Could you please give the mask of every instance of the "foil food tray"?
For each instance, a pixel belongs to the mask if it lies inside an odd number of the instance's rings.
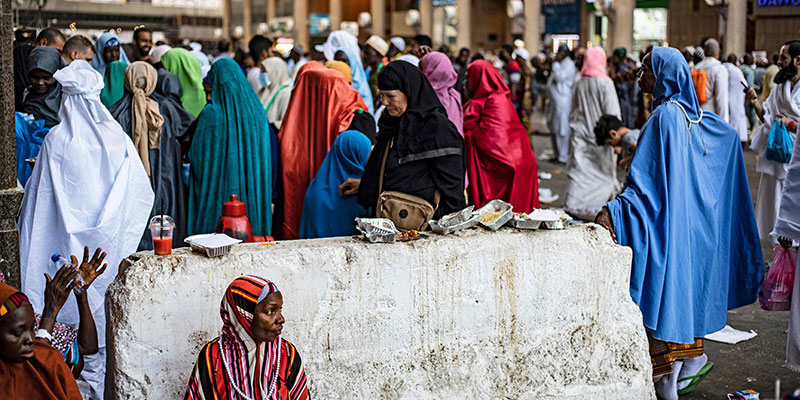
[[[356,218],[355,221],[357,230],[363,234],[365,239],[371,243],[392,243],[396,241],[397,237],[401,232],[397,229],[391,220],[382,218]]]
[[[480,224],[489,229],[495,231],[510,221],[513,215],[513,206],[507,202],[497,199],[491,201],[481,208],[476,213]],[[498,217],[490,221],[485,221],[480,218],[492,212],[500,213]]]
[[[572,218],[562,210],[554,209],[549,209],[545,210],[541,209],[536,209],[528,215],[530,219],[540,221],[545,229],[558,230],[567,228],[572,220]]]
[[[522,213],[515,213],[509,223],[513,227],[518,229],[533,230],[539,229],[543,221],[534,220],[529,217],[528,214]]]
[[[434,220],[428,221],[432,231],[444,235],[460,230],[467,229],[475,226],[478,222],[478,217],[473,215],[474,206],[470,206],[458,212],[446,215],[439,220]]]

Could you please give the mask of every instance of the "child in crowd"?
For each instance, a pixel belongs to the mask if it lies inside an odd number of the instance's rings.
[[[635,150],[639,135],[639,130],[626,128],[620,119],[612,115],[604,115],[598,121],[594,128],[594,131],[598,146],[611,146],[615,148],[615,152],[620,156],[619,166],[626,170],[632,159]]]

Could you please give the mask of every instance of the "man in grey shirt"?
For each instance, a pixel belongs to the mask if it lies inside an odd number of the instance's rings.
[[[612,146],[620,156],[621,160],[620,164],[623,168],[629,164],[635,150],[639,135],[639,130],[625,127],[620,119],[612,115],[604,115],[598,121],[595,126],[594,131],[597,141],[597,146]]]

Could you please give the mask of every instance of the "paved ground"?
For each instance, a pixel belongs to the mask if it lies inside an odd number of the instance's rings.
[[[680,398],[684,400],[709,399],[727,399],[727,394],[738,390],[751,389],[761,393],[761,400],[774,398],[775,379],[780,378],[786,391],[800,387],[800,374],[795,373],[783,366],[788,322],[788,312],[768,312],[761,309],[758,303],[729,312],[728,324],[737,329],[746,331],[755,330],[759,335],[755,338],[734,346],[706,341],[706,351],[710,360],[715,363],[715,369],[690,393]],[[567,178],[563,172],[564,165],[548,162],[538,161],[539,171],[552,173],[552,180],[540,180],[540,186],[552,189],[560,198],[551,204],[543,204],[543,207],[563,207]],[[758,178],[754,171],[755,165],[755,154],[748,149],[744,152],[752,194],[757,191]],[[549,136],[535,135],[532,140],[537,158],[544,151],[551,148]],[[764,244],[764,259],[771,259],[771,247]]]

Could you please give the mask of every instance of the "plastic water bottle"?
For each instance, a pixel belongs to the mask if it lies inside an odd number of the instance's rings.
[[[72,282],[77,280],[77,283],[73,289],[73,291],[76,295],[81,294],[85,291],[85,282],[79,270],[77,274],[67,285],[68,287]],[[56,271],[62,268],[63,265],[71,265],[71,261],[62,256],[58,253],[54,253],[51,257],[51,260],[54,264]]]

